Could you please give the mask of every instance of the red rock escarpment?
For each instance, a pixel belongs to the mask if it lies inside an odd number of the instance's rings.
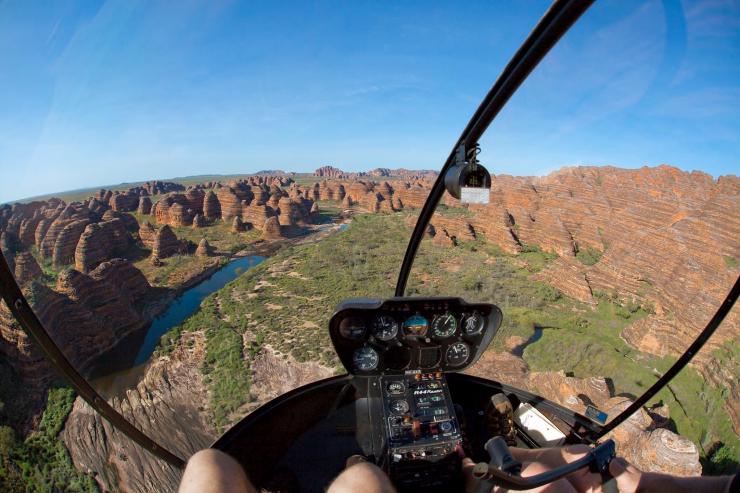
[[[207,394],[199,368],[202,363],[205,343],[202,334],[187,334],[171,354],[152,363],[141,382],[118,397],[110,398],[109,403],[120,412],[139,429],[181,457],[187,457],[211,444],[216,435],[203,411],[208,407]],[[66,422],[61,436],[76,467],[80,470],[92,473],[102,492],[134,493],[175,492],[182,472],[150,454],[114,428],[78,397]],[[189,345],[183,342],[194,341]]]
[[[316,169],[313,176],[330,178],[337,179],[345,179],[349,178],[349,173],[346,173],[340,169],[328,165]]]
[[[149,321],[135,308],[144,302],[149,291],[149,285],[142,273],[125,260],[115,259],[99,266],[87,275],[72,269],[65,270],[60,273],[55,290],[39,283],[33,283],[28,289],[28,297],[35,312],[51,336],[76,368],[84,370],[99,355],[113,348],[121,338],[144,327]]]

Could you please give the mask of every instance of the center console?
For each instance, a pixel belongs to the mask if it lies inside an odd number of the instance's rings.
[[[470,304],[459,298],[392,298],[385,300],[350,300],[343,302],[330,320],[330,336],[340,359],[349,372],[359,379],[368,379],[368,388],[378,389],[368,396],[367,408],[380,410],[370,414],[368,426],[373,437],[381,437],[381,446],[373,448],[378,463],[384,466],[399,491],[447,491],[450,484],[458,479],[462,454],[462,433],[445,377],[445,372],[463,370],[474,363],[488,346],[501,323],[502,317],[500,309],[492,304]]]
[[[425,373],[418,372],[400,376],[382,377],[384,423],[385,433],[388,440],[388,457],[389,473],[399,490],[428,491],[443,487],[459,475],[462,439],[458,422],[444,376],[441,372]]]

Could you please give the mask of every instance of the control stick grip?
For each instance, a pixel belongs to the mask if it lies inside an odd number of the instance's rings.
[[[522,466],[521,462],[517,461],[511,454],[504,438],[499,435],[488,440],[484,446],[490,457],[489,465],[513,475],[520,475]]]
[[[511,454],[504,438],[499,435],[488,440],[484,447],[490,458],[488,466],[489,468],[493,467],[507,473],[515,476],[519,476],[521,472],[522,464],[514,458]],[[479,478],[475,493],[490,493],[495,484],[491,478]],[[480,473],[484,472],[481,469]]]

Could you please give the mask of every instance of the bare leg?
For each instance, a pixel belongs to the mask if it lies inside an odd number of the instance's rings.
[[[396,491],[387,475],[379,467],[367,462],[361,462],[345,469],[332,483],[328,488],[327,493],[396,493]]]
[[[189,459],[178,492],[183,493],[256,493],[256,490],[249,481],[244,471],[237,461],[227,454],[214,449],[206,449],[198,452]]]
[[[561,479],[547,485],[537,488],[526,490],[527,492],[554,493],[576,493],[577,490],[572,486],[570,482],[564,479]],[[463,473],[465,481],[465,488],[466,492],[470,493],[474,492],[477,486],[477,482],[472,475],[472,471],[474,464],[470,458],[463,459]],[[550,470],[551,468],[540,463],[530,463],[524,465],[521,474],[522,477],[530,477]],[[494,487],[491,493],[503,493],[509,491],[498,487]]]
[[[569,481],[565,479],[560,479],[556,481],[538,488],[531,489],[526,491],[534,493],[535,492],[550,493],[576,493],[577,490],[573,487]],[[521,476],[527,478],[550,470],[552,468],[540,463],[529,463],[524,466],[522,470]]]

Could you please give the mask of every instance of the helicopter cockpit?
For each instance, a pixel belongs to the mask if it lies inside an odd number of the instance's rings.
[[[501,324],[502,312],[493,304],[469,304],[460,298],[397,297],[384,300],[359,299],[343,301],[330,320],[330,334],[339,357],[350,373],[346,376],[322,381],[292,391],[256,411],[226,433],[213,446],[238,459],[256,484],[274,484],[273,474],[289,468],[298,479],[300,491],[312,491],[316,485],[327,485],[342,468],[345,457],[356,454],[367,457],[385,470],[399,491],[464,491],[460,462],[465,455],[487,464],[490,447],[488,439],[498,436],[510,445],[530,448],[582,443],[585,436],[598,430],[590,420],[519,389],[459,373],[480,357]],[[576,466],[602,471],[614,453],[613,442],[607,440],[596,455]],[[492,427],[490,415],[499,412],[495,406],[511,402],[510,423]],[[509,487],[521,489],[536,487],[535,478]],[[565,469],[542,479],[548,483],[572,471]],[[500,476],[495,484],[507,484]],[[269,430],[281,430],[279,437]]]
[[[141,27],[121,4],[79,13],[72,27],[48,20],[48,46],[36,47],[70,70],[49,93],[63,94],[40,125],[50,137],[29,156],[45,164],[26,173],[14,163],[0,174],[57,184],[52,162],[67,144],[88,136],[95,153],[68,153],[85,164],[72,175],[120,185],[79,189],[75,180],[60,194],[19,193],[18,203],[0,203],[0,486],[14,492],[65,483],[66,491],[175,492],[189,458],[205,447],[234,457],[257,489],[283,493],[323,491],[347,467],[347,457],[359,456],[383,470],[399,492],[471,492],[463,472],[472,474],[476,493],[541,487],[585,469],[601,474],[604,491],[615,490],[608,464],[619,454],[645,470],[682,476],[733,474],[739,470],[738,312],[732,310],[740,292],[740,182],[736,174],[738,68],[724,62],[737,54],[738,7],[677,1],[596,3],[591,0],[555,0],[535,24],[531,4],[523,15],[429,8],[418,20],[408,5],[382,16],[368,6],[353,6],[344,17],[325,4],[279,11],[241,6],[158,13],[160,22]],[[213,146],[224,149],[224,162],[240,162],[251,152],[271,166],[281,166],[285,133],[295,136],[301,160],[303,149],[334,148],[338,157],[368,128],[383,127],[361,152],[381,148],[426,118],[431,122],[423,146],[465,122],[439,102],[453,98],[455,106],[481,101],[434,170],[320,166],[314,172],[228,168],[229,175],[201,175],[189,165],[213,159]],[[571,446],[588,446],[586,455],[534,476],[525,477],[510,450]],[[383,167],[423,152],[401,138],[397,150],[377,154]],[[499,43],[507,58],[484,63],[468,46]],[[462,82],[496,77],[479,66],[502,67],[491,88]],[[127,124],[103,129],[104,109]],[[99,174],[98,154],[120,173]],[[422,81],[449,76],[451,64],[456,76],[433,88]],[[69,54],[57,54],[56,36],[67,37]],[[285,40],[272,44],[278,17]],[[326,121],[331,123],[327,140],[315,140]],[[129,19],[132,29],[112,29],[118,19]],[[502,32],[482,34],[495,19]],[[89,132],[66,133],[70,121]],[[298,75],[275,78],[275,70]],[[155,174],[149,162],[164,163]]]

